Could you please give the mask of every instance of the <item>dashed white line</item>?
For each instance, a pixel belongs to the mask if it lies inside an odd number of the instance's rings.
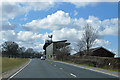
[[[80,66],[73,64],[63,62],[55,61],[53,62],[57,62],[70,65],[74,66],[85,69],[97,72],[109,75],[117,77],[119,77],[119,75],[118,74],[114,74],[102,71],[93,69],[87,68],[83,66]]]
[[[59,68],[62,70],[64,68]]]
[[[69,74],[73,76],[74,77],[78,77],[72,73]]]
[[[6,80],[9,80],[19,73],[21,71],[26,67],[28,66],[31,61],[31,58],[28,64],[27,62],[27,65],[26,65],[19,70],[15,73],[9,78]]]

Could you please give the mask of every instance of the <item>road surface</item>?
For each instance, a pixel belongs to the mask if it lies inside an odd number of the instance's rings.
[[[57,62],[53,61],[45,60],[36,59],[32,59],[30,63],[22,70],[11,78],[116,78],[116,77],[105,74],[92,71],[77,67],[70,65]]]

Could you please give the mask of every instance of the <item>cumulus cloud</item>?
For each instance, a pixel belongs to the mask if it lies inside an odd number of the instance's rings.
[[[70,13],[66,13],[60,10],[61,11],[57,11],[57,12],[47,16],[46,18],[37,20],[33,20],[33,21],[24,25],[23,26],[24,29],[27,30],[39,31],[41,29],[48,29],[53,30],[60,29],[67,26],[71,24],[71,20],[69,14]]]
[[[117,35],[118,33],[118,18],[114,18],[112,19],[107,19],[103,21],[102,22],[101,27],[104,29],[99,33],[102,35]]]
[[[39,45],[35,43],[39,42],[40,45],[40,42],[43,42],[42,35],[43,34],[32,33],[34,32],[28,31],[21,31],[16,34],[17,36],[17,41],[22,43],[19,44],[24,45],[27,47],[30,47],[30,45],[36,47],[34,46]]]
[[[83,32],[83,30],[86,24],[90,24],[94,28],[98,30],[98,34],[101,35],[118,35],[116,34],[117,32],[118,23],[118,19],[116,18],[101,20],[97,17],[93,16],[88,16],[88,19],[80,18],[79,19],[75,18],[74,19],[69,16],[69,13],[65,13],[64,11],[57,11],[57,12],[47,16],[47,17],[42,19],[36,20],[34,20],[31,22],[23,25],[24,29],[31,31],[38,32],[39,32],[40,29],[49,29],[53,31],[51,33],[47,33],[47,32],[44,34],[42,36],[43,41],[47,39],[49,34],[53,34],[53,40],[56,41],[61,40],[65,40],[65,39],[69,41],[67,42],[70,42],[74,49],[75,45],[75,43],[80,39],[81,39]],[[96,45],[99,46],[109,46],[111,43],[108,41],[107,41],[100,39],[96,39],[95,42]]]
[[[78,19],[74,18],[74,19],[69,16],[69,13],[64,13],[66,12],[59,10],[61,11],[57,11],[57,12],[47,16],[46,18],[41,19],[37,20],[33,20],[32,22],[24,24],[23,27],[25,30],[38,32],[41,30],[39,29],[44,29],[57,30],[61,30],[63,28],[73,28],[81,30],[82,29],[87,25],[85,24],[90,24],[92,26],[96,29],[99,30],[99,34],[102,35],[117,35],[118,23],[118,18],[107,19],[103,20],[103,21],[98,18],[94,16],[89,16],[88,19],[80,18]]]
[[[51,7],[52,6],[54,6],[54,3],[46,2],[20,2],[22,3],[18,2],[3,2],[2,5],[2,13],[3,13],[2,17],[3,19],[2,20],[14,19],[15,17],[15,16],[24,14],[25,13],[30,11],[31,10],[35,10],[33,11],[40,10],[47,9]]]
[[[11,19],[14,19],[15,17],[16,16],[24,13],[25,12],[23,7],[19,6],[19,4],[14,2],[3,2],[1,6],[0,7],[2,14],[0,17],[0,22],[2,26],[2,30],[14,30],[16,28],[16,24],[12,24],[7,20]]]
[[[3,22],[4,20],[7,21],[9,19],[14,19],[15,16],[22,14],[25,12],[25,8],[23,8],[23,7],[18,4],[20,3],[10,2],[3,2],[2,5],[2,14],[3,12],[2,17]]]
[[[43,43],[40,42],[43,42],[42,36],[44,35],[40,34],[34,33],[30,31],[22,31],[16,32],[13,30],[9,30],[7,31],[0,31],[0,35],[2,35],[2,39],[1,40],[0,38],[1,42],[8,41],[13,41],[17,42],[20,46],[23,46],[27,48],[31,47],[32,48],[39,51],[38,48],[38,46],[41,50],[42,48]]]
[[[34,46],[38,46],[40,47],[39,45],[40,43],[39,44],[35,42],[41,41],[39,42],[41,42],[44,40],[42,39],[41,38],[42,34],[32,33],[34,32],[29,31],[25,31],[15,32],[15,28],[17,27],[17,24],[11,24],[9,21],[9,19],[14,19],[16,16],[24,14],[28,14],[30,10],[35,10],[33,11],[39,10],[48,9],[54,6],[54,2],[12,2],[6,1],[8,2],[4,2],[0,5],[0,9],[2,13],[2,15],[0,15],[0,25],[2,26],[2,30],[0,30],[0,35],[2,35],[1,42],[8,41],[13,41],[17,42],[20,46],[25,46],[27,48],[31,46],[31,47],[36,48],[38,49],[39,48]]]
[[[16,24],[13,24],[9,23],[8,19],[13,19],[18,15],[24,14],[30,10],[41,10],[49,8],[50,5],[51,7],[55,4],[53,3],[37,3],[33,2],[35,3],[29,3],[31,4],[25,3],[20,3],[22,4],[16,3],[4,3],[3,6],[3,13],[4,13],[2,22],[4,23],[2,26],[4,31],[3,31],[0,32],[0,34],[2,33],[3,38],[2,36],[3,41],[7,41],[7,40],[11,41],[15,41],[22,46],[28,47],[32,47],[32,48],[37,50],[42,49],[43,44],[44,40],[46,40],[47,39],[49,34],[53,34],[53,40],[59,40],[66,39],[70,42],[73,43],[78,41],[82,36],[83,29],[86,24],[88,23],[92,25],[95,29],[99,30],[99,34],[102,35],[117,35],[118,23],[117,24],[118,20],[117,18],[108,19],[104,20],[100,20],[100,19],[94,16],[88,16],[88,19],[80,18],[79,19],[75,18],[74,19],[69,16],[69,13],[62,11],[61,10],[48,16],[42,19],[34,20],[31,22],[27,23],[23,25],[22,24],[23,28],[28,31],[24,31],[16,32],[13,30],[16,28]],[[97,38],[96,43],[101,46],[105,45],[109,45],[110,43],[109,41],[105,41]],[[49,29],[53,32],[49,33],[46,32],[45,34],[38,34],[39,31],[40,33],[40,29]],[[74,3],[77,7],[88,5],[89,3],[84,4],[80,4]],[[76,15],[77,15],[76,11],[75,14]],[[4,30],[9,30],[7,31]]]
[[[65,40],[65,39],[69,41],[70,42],[75,42],[79,40],[80,38],[81,40],[82,34],[83,31],[74,29],[75,28],[69,29],[71,28],[63,28],[60,30],[56,30],[51,33],[55,36],[53,36],[53,40],[63,40],[61,39]],[[58,35],[59,35],[59,36],[58,37]]]
[[[2,29],[5,30],[14,30],[17,26],[18,25],[11,24],[9,21],[9,19],[14,19],[16,16],[24,14],[28,14],[30,10],[35,10],[33,11],[39,10],[48,9],[54,6],[54,3],[48,2],[20,2],[22,3],[18,2],[3,2],[1,7],[0,5],[0,9],[2,13],[2,15],[0,15],[0,21],[2,24]]]
[[[18,36],[16,37],[20,40],[27,41],[32,39],[33,33],[29,31],[21,31],[17,34]]]

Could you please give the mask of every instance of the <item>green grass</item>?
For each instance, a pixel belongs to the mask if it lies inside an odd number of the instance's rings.
[[[68,63],[78,65],[89,67],[101,69],[112,71],[116,72],[120,72],[120,71],[111,69],[104,68],[91,66],[83,64],[70,62],[71,61],[63,61],[50,59],[46,59],[49,60],[56,61]]]
[[[29,59],[17,58],[9,58],[3,57],[2,60],[2,72],[6,72],[17,68],[21,66],[27,62],[29,61]]]

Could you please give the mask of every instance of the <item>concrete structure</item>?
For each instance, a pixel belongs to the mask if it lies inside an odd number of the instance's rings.
[[[45,50],[46,54],[46,58],[48,59],[51,59],[56,58],[57,51],[61,48],[65,47],[69,45],[70,45],[70,43],[66,43],[67,40],[62,40],[64,41],[57,41],[53,42],[49,45],[46,47],[46,52]]]

